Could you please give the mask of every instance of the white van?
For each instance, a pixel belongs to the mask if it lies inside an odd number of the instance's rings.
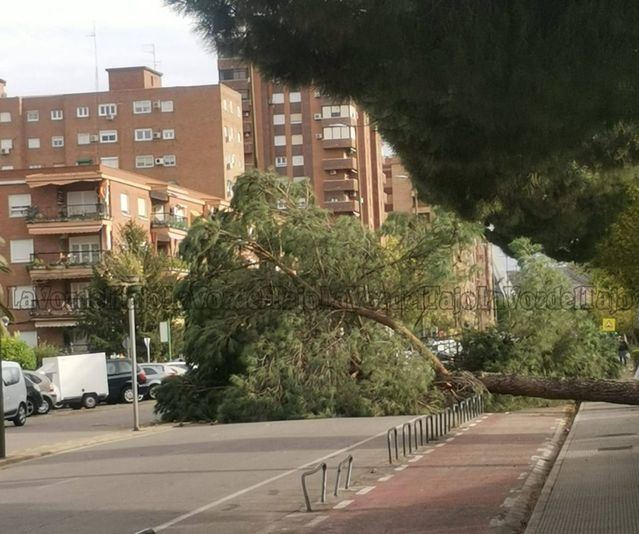
[[[27,418],[27,393],[25,380],[22,371],[21,367],[18,363],[7,361],[1,361],[3,386],[4,419],[12,421],[16,426],[23,426]]]

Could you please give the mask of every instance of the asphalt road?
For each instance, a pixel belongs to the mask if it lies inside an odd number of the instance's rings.
[[[69,409],[53,410],[47,415],[31,416],[23,427],[16,427],[9,421],[5,421],[6,429],[5,435],[8,455],[44,447],[102,437],[117,430],[131,428],[133,422],[132,405],[100,405],[91,410],[84,409],[77,411]],[[142,424],[148,424],[156,420],[153,413],[154,401],[144,401],[139,404],[140,408],[140,420]]]
[[[357,473],[374,470],[376,465],[383,464],[386,456],[384,438],[386,429],[409,418],[384,418],[331,419],[228,425],[163,426],[145,434],[133,435],[128,439],[11,465],[0,470],[0,532],[15,534],[135,533],[152,526],[158,532],[189,534],[219,532],[238,534],[268,532],[275,524],[300,511],[303,505],[300,481],[301,470],[326,458],[333,473],[337,461],[353,450]],[[100,425],[97,409],[94,414],[56,415],[50,419],[82,433],[82,422]],[[318,498],[318,476],[309,484],[313,500]],[[104,412],[105,421],[121,416],[118,406],[110,413]]]

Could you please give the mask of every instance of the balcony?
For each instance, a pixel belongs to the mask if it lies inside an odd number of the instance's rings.
[[[354,157],[346,157],[344,158],[340,158],[324,159],[322,162],[322,166],[323,170],[327,171],[334,170],[357,170],[357,159]]]
[[[325,139],[321,142],[324,149],[333,149],[337,148],[350,149],[356,149],[357,144],[355,139],[351,138],[347,138],[343,139]]]
[[[60,205],[49,207],[34,206],[30,208],[26,218],[27,225],[30,235],[49,235],[75,233],[96,233],[100,231],[105,222],[110,219],[108,205],[101,204],[94,204]]]
[[[81,293],[69,294],[52,291],[47,296],[33,300],[33,306],[30,311],[30,315],[35,322],[36,328],[57,327],[64,327],[75,326],[81,313],[87,306],[90,298],[86,292]]]
[[[392,181],[387,179],[384,183],[384,192],[387,194],[391,195],[393,192],[393,188]]]
[[[346,201],[331,201],[325,202],[325,208],[334,212],[338,214],[355,213],[359,213],[360,209],[359,204],[356,200],[348,200]]]
[[[356,179],[329,179],[323,181],[323,190],[326,192],[338,191],[347,192],[355,192],[359,191],[359,181]]]
[[[98,264],[102,258],[103,251],[98,249],[92,249],[81,251],[65,251],[37,253],[31,255],[31,261],[27,268],[33,281],[50,280],[91,278],[94,266]]]
[[[182,230],[186,232],[188,229],[188,219],[184,216],[167,213],[155,213],[151,220],[151,228],[168,228]]]

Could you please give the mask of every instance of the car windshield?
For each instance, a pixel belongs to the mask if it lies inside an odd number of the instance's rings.
[[[42,382],[42,378],[37,375],[38,374],[32,373],[25,373],[25,377],[26,375],[30,380],[36,384],[40,384]]]

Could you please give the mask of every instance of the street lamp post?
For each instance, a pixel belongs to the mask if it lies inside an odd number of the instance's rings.
[[[5,432],[4,407],[4,381],[2,375],[2,335],[0,335],[0,459],[5,458],[6,456]],[[0,319],[5,329],[9,324],[9,318],[3,315]]]
[[[132,382],[133,404],[133,431],[140,431],[139,420],[138,389],[137,378],[137,361],[136,346],[135,323],[135,306],[133,294],[130,294],[127,301],[129,324],[129,350],[132,366]]]

